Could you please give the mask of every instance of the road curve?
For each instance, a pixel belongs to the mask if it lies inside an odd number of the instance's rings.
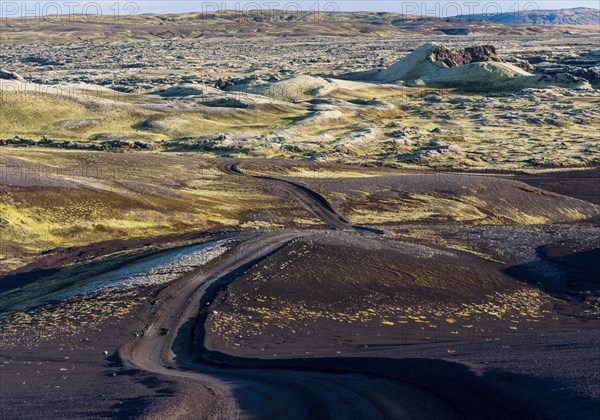
[[[203,311],[217,289],[225,286],[242,272],[308,232],[280,231],[257,236],[241,243],[200,272],[180,279],[161,292],[152,317],[141,337],[121,348],[120,355],[125,365],[150,372],[185,379],[195,404],[179,408],[186,418],[262,418],[266,419],[349,418],[389,419],[421,417],[458,418],[452,406],[421,388],[391,379],[359,374],[328,373],[280,368],[252,368],[251,363],[243,363],[238,367],[233,366],[223,367],[199,357],[204,352],[208,353],[197,336],[197,322],[204,322]],[[213,402],[193,398],[195,388],[200,391],[207,388],[212,392]]]
[[[351,418],[388,419],[415,418],[458,418],[457,413],[450,403],[420,386],[389,378],[355,373],[337,373],[291,368],[294,361],[274,361],[238,358],[207,350],[204,346],[204,327],[209,305],[221,288],[225,287],[245,271],[300,237],[310,235],[310,231],[279,230],[247,239],[193,275],[183,277],[162,291],[155,306],[153,315],[140,338],[120,348],[120,357],[126,365],[150,372],[185,379],[192,396],[197,388],[196,403],[180,409],[187,418],[259,418],[263,419]],[[301,184],[268,176],[252,176],[279,185],[291,193],[319,218],[332,229],[376,233],[384,233],[375,229],[353,225],[335,211],[325,198]],[[231,175],[246,176],[235,163],[220,166],[223,172]],[[208,388],[213,397],[211,402],[203,400],[202,390]]]
[[[240,417],[231,391],[213,376],[182,370],[186,365],[194,363],[188,351],[180,352],[176,363],[174,345],[175,339],[181,327],[195,318],[200,311],[201,294],[211,285],[229,272],[262,258],[291,240],[298,238],[297,234],[287,232],[261,236],[242,244],[215,264],[209,265],[207,269],[190,277],[185,276],[161,292],[154,310],[153,317],[138,340],[121,348],[120,353],[123,362],[138,369],[170,376],[190,379],[211,389],[217,398],[225,404],[219,409],[233,418]]]
[[[219,166],[222,172],[230,175],[247,176],[275,183],[289,192],[295,197],[316,216],[331,228],[338,230],[353,230],[381,234],[384,232],[380,230],[363,226],[352,225],[344,216],[340,215],[322,195],[315,191],[299,183],[270,176],[256,175],[248,175],[241,171],[239,163],[227,163]]]

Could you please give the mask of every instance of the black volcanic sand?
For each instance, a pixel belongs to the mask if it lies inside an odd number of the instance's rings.
[[[407,199],[410,193],[426,194],[452,200],[462,197],[474,196],[486,203],[477,207],[487,215],[501,217],[516,210],[532,215],[545,217],[558,222],[565,216],[559,209],[571,209],[578,210],[592,220],[598,220],[599,209],[587,203],[600,205],[600,168],[596,167],[579,170],[568,170],[554,171],[532,174],[515,171],[511,172],[505,171],[461,172],[455,171],[438,173],[429,171],[382,168],[363,168],[366,172],[375,170],[386,175],[381,177],[349,178],[319,177],[319,170],[359,172],[361,168],[344,165],[286,161],[241,161],[241,170],[245,168],[283,179],[289,179],[308,186],[324,195],[337,209],[346,214],[356,207],[378,210],[378,201],[384,202],[390,199]],[[314,169],[314,177],[293,178],[286,176],[287,170],[303,165],[309,171]]]
[[[516,417],[557,418],[592,418],[600,414],[600,378],[595,367],[600,361],[599,307],[584,306],[579,293],[599,300],[597,277],[593,273],[600,243],[598,238],[577,242],[572,228],[557,235],[563,240],[536,247],[536,241],[545,241],[547,236],[525,231],[519,236],[523,247],[531,247],[535,255],[552,264],[561,273],[562,293],[544,292],[542,283],[537,286],[545,301],[539,318],[524,317],[522,307],[516,311],[509,310],[500,318],[481,313],[448,325],[443,317],[427,314],[427,322],[410,322],[406,324],[382,325],[381,320],[390,316],[364,316],[361,320],[331,319],[331,314],[352,313],[372,307],[381,315],[387,312],[381,308],[415,306],[420,303],[450,305],[481,301],[481,296],[494,292],[508,293],[529,288],[533,282],[517,281],[507,275],[520,266],[511,266],[509,253],[499,252],[493,256],[506,260],[505,264],[491,262],[467,253],[436,247],[419,247],[409,242],[351,237],[341,233],[318,234],[298,241],[254,267],[218,293],[211,303],[207,322],[205,344],[210,351],[210,358],[229,365],[315,369],[337,372],[360,372],[398,379],[423,387],[452,405],[467,418],[501,418],[498,413]],[[516,228],[503,233],[506,237],[513,236]],[[510,241],[498,247],[513,248]],[[309,317],[306,313],[330,315]],[[324,273],[330,280],[322,281]]]
[[[201,386],[191,387],[185,381],[124,367],[118,355],[118,349],[142,331],[150,313],[151,303],[140,306],[125,317],[119,319],[111,318],[92,328],[85,328],[75,334],[63,335],[59,334],[48,340],[41,340],[35,345],[18,343],[4,348],[5,343],[0,341],[0,418],[5,419],[139,418],[147,418],[161,413],[168,418],[182,417],[179,406],[191,404],[198,407],[198,413],[209,413],[218,403],[209,390]],[[152,297],[157,291],[147,290],[147,302],[152,302]],[[23,336],[23,342],[30,342]]]
[[[420,386],[468,413],[487,414],[487,418],[500,418],[496,413],[505,410],[515,415],[554,418],[597,418],[600,379],[594,366],[600,361],[597,352],[600,339],[596,330],[584,330],[579,332],[529,335],[500,335],[498,340],[461,340],[453,342],[442,340],[429,343],[379,345],[343,350],[340,355],[332,351],[331,358],[313,358],[284,362],[283,366],[327,372],[359,372],[373,374],[381,377],[398,378]],[[191,402],[196,407],[198,416],[212,411],[218,403],[207,389],[183,380],[123,368],[115,353],[120,345],[141,330],[147,316],[143,309],[116,323],[108,322],[97,332],[75,340],[53,340],[30,349],[19,347],[0,351],[0,415],[5,419],[104,418],[134,418],[160,415],[181,416],[178,408]],[[488,406],[491,397],[494,406]]]
[[[419,247],[407,242],[352,237],[341,233],[319,234],[298,241],[251,269],[217,294],[210,306],[205,343],[210,351],[210,358],[231,365],[271,367],[291,367],[339,372],[363,372],[418,384],[452,405],[467,418],[501,418],[498,413],[518,417],[557,418],[593,418],[599,414],[600,379],[594,367],[600,360],[597,350],[600,343],[598,313],[582,313],[581,301],[573,298],[584,289],[598,297],[592,272],[599,244],[597,238],[577,242],[573,226],[553,236],[545,236],[534,229],[518,232],[516,227],[503,232],[504,236],[512,239],[503,244],[493,244],[499,251],[493,256],[506,260],[506,264],[494,263],[466,253],[435,247]],[[333,314],[369,308],[379,309],[388,306],[416,306],[418,302],[453,304],[472,301],[493,290],[505,293],[532,286],[505,275],[513,269],[510,252],[503,253],[501,248],[513,248],[512,241],[520,241],[523,248],[532,248],[533,254],[556,265],[562,274],[563,293],[547,293],[538,289],[547,299],[542,317],[528,323],[525,317],[512,318],[510,310],[501,318],[479,315],[466,320],[445,326],[441,319],[429,315],[427,323],[380,325],[381,318],[374,316],[368,321],[350,322],[323,317],[313,322],[304,316],[309,310]],[[487,241],[503,227],[494,227],[492,231],[463,233],[464,237],[481,236]],[[549,238],[562,240],[538,247],[536,242],[543,242]],[[515,319],[520,321],[518,330],[510,329]],[[232,323],[229,329],[221,328],[225,319]],[[282,311],[288,320],[274,316]],[[330,281],[319,281],[326,272]],[[449,236],[461,236],[447,228]],[[286,264],[295,270],[282,270]],[[512,262],[521,261],[518,254]],[[428,265],[420,259],[431,259]]]
[[[551,172],[533,175],[527,174],[518,174],[514,177],[519,180],[535,187],[567,196],[573,197],[600,205],[600,168],[596,167],[588,170]]]
[[[554,306],[563,306],[567,290],[573,294],[572,280],[564,283],[560,294],[550,293],[524,281],[517,281],[507,274],[535,276],[518,265],[492,262],[473,254],[437,246],[428,246],[407,241],[360,237],[341,233],[323,233],[301,239],[252,268],[216,296],[211,306],[212,314],[206,323],[209,332],[208,347],[238,354],[241,348],[246,355],[261,356],[275,354],[300,355],[354,349],[365,345],[444,340],[454,341],[472,337],[496,338],[498,334],[516,335],[562,330],[574,325],[578,328],[585,328],[582,319],[594,319],[595,314],[579,319],[558,314]],[[572,276],[588,278],[593,259],[584,258],[580,262],[581,268]],[[573,306],[573,311],[582,311],[581,306]],[[594,254],[597,250],[585,251]]]
[[[600,212],[600,208],[585,201],[532,187],[520,181],[470,174],[407,174],[400,176],[389,176],[373,178],[343,179],[295,179],[320,192],[345,214],[349,214],[356,210],[368,210],[374,213],[387,209],[413,207],[417,210],[421,204],[421,196],[428,196],[471,204],[482,213],[485,217],[473,219],[479,222],[485,220],[492,224],[518,223],[522,220],[532,220],[528,223],[541,223],[547,221],[570,221],[570,212],[575,211],[580,213],[582,218],[596,218]],[[433,214],[427,219],[440,221],[447,220],[445,216]],[[397,200],[397,204],[390,204],[390,200]]]
[[[600,230],[593,222],[522,226],[478,226],[426,219],[421,223],[386,224],[387,236],[361,235],[351,232],[320,232],[296,241],[248,270],[217,294],[208,308],[205,343],[214,361],[253,367],[290,368],[340,374],[346,372],[370,374],[378,378],[394,378],[420,387],[453,407],[464,418],[598,418],[600,414],[600,379],[597,368],[600,363],[600,296],[597,263],[600,253]],[[182,406],[196,406],[198,418],[218,411],[219,403],[209,389],[186,380],[123,368],[117,350],[141,332],[149,320],[158,289],[143,290],[135,310],[119,320],[112,318],[68,336],[52,335],[45,340],[31,340],[26,330],[21,340],[0,341],[0,419],[183,417]],[[369,182],[401,191],[436,191],[436,195],[453,197],[466,185],[472,193],[489,200],[489,213],[506,211],[505,193],[514,207],[556,216],[555,207],[564,205],[588,211],[593,200],[593,177],[565,178],[553,173],[545,178],[509,175],[503,180],[457,175],[435,186],[435,178],[399,177],[324,181],[318,187],[353,193],[357,198]],[[94,258],[120,251],[202,239],[201,233],[179,236],[110,242],[88,247],[52,251],[32,265],[0,281],[3,287],[13,288],[20,282],[35,281],[44,273],[70,263],[93,264]],[[57,323],[64,321],[57,303]],[[338,203],[338,209],[347,210],[350,204]],[[265,188],[276,191],[280,188],[266,184]],[[468,318],[456,312],[469,310]],[[536,189],[545,186],[553,193]],[[309,186],[311,180],[297,179]]]

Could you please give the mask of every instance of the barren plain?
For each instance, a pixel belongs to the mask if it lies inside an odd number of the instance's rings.
[[[42,26],[4,19],[0,47],[0,417],[5,418],[562,418],[598,418],[599,412],[600,220],[600,80],[596,29],[588,27],[527,26],[453,19],[424,19],[392,14],[324,14],[317,23],[305,15],[142,15],[122,22],[54,21]]]

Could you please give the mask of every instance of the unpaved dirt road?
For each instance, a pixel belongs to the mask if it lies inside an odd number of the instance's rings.
[[[245,174],[240,167],[240,163],[226,163],[219,166],[222,171],[228,175],[247,176],[273,183],[289,192],[304,206],[309,210],[318,218],[332,229],[341,230],[353,230],[373,233],[374,234],[384,234],[381,230],[363,226],[353,225],[349,222],[347,218],[337,212],[329,202],[322,195],[302,184],[274,177]]]
[[[395,380],[361,374],[312,372],[304,370],[276,369],[259,366],[252,368],[252,361],[242,361],[239,368],[225,367],[205,361],[212,356],[197,336],[197,322],[202,322],[205,317],[199,316],[219,288],[234,280],[238,274],[299,237],[307,235],[307,232],[284,231],[262,235],[242,243],[209,267],[190,277],[181,279],[163,291],[157,302],[153,317],[138,340],[123,347],[119,354],[126,365],[162,375],[174,376],[188,380],[191,394],[195,387],[210,389],[218,403],[207,404],[214,412],[205,412],[201,403],[181,408],[181,414],[189,418],[262,418],[269,419],[292,418],[395,418],[459,418],[455,410],[448,404],[420,387]],[[235,364],[234,358],[229,358],[228,365]]]
[[[194,387],[209,388],[215,400],[206,405],[212,411],[204,411],[202,404],[191,404],[187,407],[181,407],[181,414],[189,418],[263,418],[267,419],[296,418],[385,418],[458,418],[457,413],[450,405],[420,387],[396,380],[361,374],[312,372],[304,370],[276,369],[259,366],[253,369],[251,359],[239,361],[237,369],[208,362],[212,354],[204,346],[203,333],[203,324],[207,314],[205,309],[220,288],[225,286],[243,272],[296,239],[311,233],[284,230],[252,238],[240,244],[199,273],[180,279],[162,292],[153,311],[153,317],[140,337],[135,342],[125,345],[120,352],[123,362],[128,366],[162,375],[173,376],[189,380],[191,394]],[[357,232],[367,229],[353,226],[341,216],[317,193],[301,185],[274,178],[260,177],[268,182],[275,182],[288,190],[325,223],[333,229]],[[223,165],[222,170],[229,174],[244,176],[236,164]],[[236,364],[235,359],[223,355],[222,360],[228,359],[228,364]]]

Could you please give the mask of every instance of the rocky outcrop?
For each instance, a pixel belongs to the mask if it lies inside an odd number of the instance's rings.
[[[569,73],[556,73],[554,74],[545,74],[538,76],[538,81],[551,85],[569,87],[576,85],[585,86],[588,82],[585,78],[579,77]]]
[[[423,149],[414,152],[404,157],[407,162],[413,162],[417,163],[422,162],[439,160],[440,159],[454,155],[457,155],[461,153],[461,149],[459,146],[451,144],[452,145],[433,145]]]
[[[441,45],[434,55],[434,60],[443,63],[449,67],[457,67],[468,64],[486,62],[509,63],[528,72],[533,72],[535,69],[528,61],[512,57],[505,58],[499,55],[494,45],[480,45],[456,50],[452,50]]]
[[[215,87],[221,90],[226,90],[233,85],[233,83],[227,80],[221,78],[217,80],[215,84]]]
[[[454,51],[441,45],[434,53],[434,59],[445,64],[449,67],[456,67],[477,62],[506,62],[497,53],[495,45],[482,45],[478,46],[468,47]]]
[[[541,87],[556,86],[577,89],[589,89],[590,85],[587,78],[576,76],[538,77],[530,71],[535,69],[526,61],[512,56],[509,61],[498,54],[495,45],[483,45],[454,50],[435,43],[428,43],[419,47],[389,67],[385,68],[377,68],[357,73],[351,73],[341,76],[347,79],[391,83],[400,83],[405,86],[456,87],[467,88],[471,90],[517,90],[530,87]],[[588,77],[593,79],[593,75],[585,73]]]
[[[18,74],[14,72],[9,71],[2,68],[0,68],[0,79],[7,80],[14,80],[24,82],[25,80],[23,77]]]
[[[8,139],[0,139],[0,146],[34,147],[32,146],[68,149],[91,150],[123,150],[127,149],[148,150],[152,150],[156,147],[153,144],[141,141],[136,141],[132,142],[121,140],[106,141],[101,143],[80,142],[69,140],[62,141],[50,139],[43,135],[39,141],[33,139],[23,138],[18,136]]]

